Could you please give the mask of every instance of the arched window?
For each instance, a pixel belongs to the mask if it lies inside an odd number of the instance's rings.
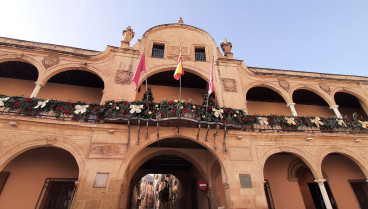
[[[100,103],[102,96],[102,91],[104,88],[104,82],[100,77],[93,73],[81,70],[67,70],[69,71],[64,71],[55,75],[48,80],[46,84],[41,90],[37,97],[47,99],[55,99],[65,101],[84,101],[88,103]]]
[[[355,96],[348,93],[341,92],[337,92],[334,97],[336,104],[339,105],[339,110],[342,116],[346,116],[350,118],[352,118],[354,113],[360,119],[367,119],[367,115],[365,111],[363,109],[360,102]]]
[[[17,61],[10,61],[6,62],[0,63],[0,94],[11,96],[22,96],[26,97],[30,96],[32,92],[35,87],[35,83],[38,78],[38,72],[37,68],[33,65],[25,62]]]
[[[165,71],[153,75],[147,78],[148,85],[152,90],[153,95],[155,102],[159,102],[164,99],[171,100],[175,100],[179,99],[179,87],[180,81],[173,79],[174,71]],[[186,71],[184,76],[181,77],[181,85],[182,89],[181,94],[181,98],[187,101],[191,100],[191,102],[197,104],[201,104],[208,89],[208,85],[206,81],[193,73]],[[141,100],[145,91],[145,82],[143,82],[139,89],[137,95],[136,100]]]
[[[326,117],[333,116],[335,115],[333,111],[330,108],[328,104],[322,97],[315,93],[311,91],[303,89],[299,89],[293,92],[293,101],[296,105],[295,106],[298,115],[303,116],[321,116]]]
[[[287,106],[285,101],[283,97],[275,91],[269,88],[265,87],[254,87],[250,89],[249,89],[246,96],[247,102],[247,106],[248,114],[253,114],[268,115],[272,114],[281,115],[291,115],[290,109]]]

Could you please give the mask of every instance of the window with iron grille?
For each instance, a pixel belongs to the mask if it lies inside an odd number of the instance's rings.
[[[164,44],[153,44],[152,53],[152,57],[155,58],[164,58]]]
[[[196,47],[195,50],[195,61],[206,61],[206,57],[205,48],[203,47]]]
[[[69,209],[73,200],[74,195],[77,187],[75,183],[78,180],[74,178],[46,178],[44,185],[42,189],[36,205],[35,209]]]
[[[270,185],[268,180],[265,180],[264,185],[264,189],[267,201],[268,207],[270,209],[275,209],[275,208],[272,195]]]

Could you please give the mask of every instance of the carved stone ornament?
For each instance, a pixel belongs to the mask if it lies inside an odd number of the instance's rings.
[[[179,24],[183,24],[183,20],[181,16],[178,21]]]
[[[94,158],[118,158],[122,157],[122,156],[126,150],[126,145],[114,144],[103,144],[99,143],[97,144],[91,144],[91,146],[89,152],[89,157]]]
[[[237,88],[235,79],[225,78],[220,79],[222,80],[222,85],[225,92],[237,92]]]
[[[327,85],[322,83],[319,85],[322,90],[328,94],[332,93],[331,92],[330,87]]]
[[[123,32],[123,39],[124,37],[123,41],[127,43],[131,43],[129,42],[134,38],[135,32],[134,33],[133,29],[131,29],[131,26],[128,26]]]
[[[115,84],[120,84],[125,85],[130,84],[133,75],[132,72],[124,70],[117,70],[116,73],[115,80],[114,78]]]
[[[95,146],[92,146],[90,152],[90,154],[95,154],[105,156],[110,156],[119,154],[119,147],[112,145],[99,145]]]
[[[59,58],[57,56],[53,55],[50,55],[46,57],[42,60],[42,63],[46,69],[56,65],[59,63]]]
[[[279,80],[279,86],[286,91],[289,91],[290,87],[289,83],[285,80]]]

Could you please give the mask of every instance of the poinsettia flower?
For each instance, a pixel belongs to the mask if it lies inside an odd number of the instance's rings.
[[[21,105],[21,103],[19,102],[15,102],[14,105],[14,107],[20,107]]]

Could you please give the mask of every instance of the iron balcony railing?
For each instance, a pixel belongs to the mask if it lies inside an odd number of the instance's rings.
[[[155,58],[163,58],[164,56],[164,49],[158,48],[153,48],[152,51],[152,57]]]
[[[198,105],[183,101],[163,101],[159,103],[138,101],[133,102],[121,101],[106,101],[104,105],[96,104],[87,104],[80,102],[73,103],[54,100],[44,100],[36,98],[12,97],[0,96],[0,115],[8,115],[12,116],[19,115],[33,117],[96,123],[115,123],[120,124],[144,126],[185,127],[194,127],[210,129],[237,129],[247,131],[270,132],[312,132],[335,133],[339,132],[346,133],[359,133],[368,134],[368,120],[358,117],[352,118],[348,118],[301,116],[284,116],[270,115],[266,116],[262,115],[248,115],[244,111],[239,109],[223,108],[215,106]]]
[[[206,56],[205,52],[195,52],[195,61],[206,61]]]

